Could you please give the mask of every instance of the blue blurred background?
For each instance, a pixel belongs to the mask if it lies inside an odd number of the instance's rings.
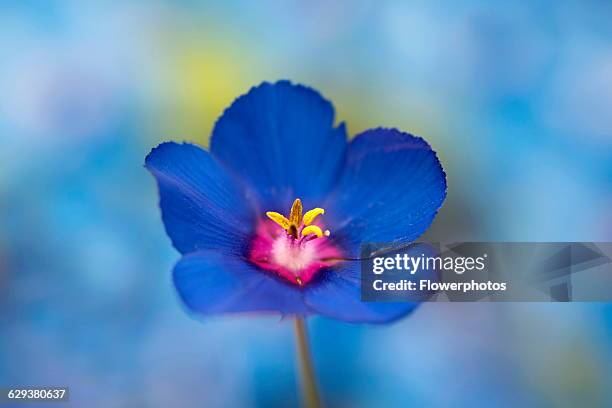
[[[162,229],[153,179],[142,166],[146,153],[161,140],[190,140],[206,145],[214,120],[233,99],[261,81],[286,78],[314,86],[335,103],[338,120],[346,121],[351,135],[378,125],[392,126],[424,136],[438,152],[448,175],[449,197],[426,238],[447,240],[612,241],[612,3],[603,1],[440,2],[275,1],[199,3],[195,1],[2,1],[0,8],[0,385],[69,385],[73,407],[284,407],[298,404],[292,322],[271,318],[220,317],[197,321],[184,312],[171,285],[170,270],[178,256]],[[388,327],[352,325],[319,318],[310,319],[314,357],[325,401],[333,407],[478,406],[608,406],[612,405],[612,307],[604,304],[426,304],[412,316]]]

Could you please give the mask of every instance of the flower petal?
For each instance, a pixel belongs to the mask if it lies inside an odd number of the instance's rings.
[[[180,296],[186,305],[194,311],[203,314],[212,314],[250,312],[277,312],[283,314],[292,314],[307,315],[309,311],[304,304],[301,290],[296,287],[254,267],[244,259],[217,251],[199,251],[184,256],[176,265],[173,272],[174,282]]]
[[[438,159],[427,143],[421,138],[393,129],[379,129],[367,131],[357,136],[350,144],[347,151],[347,163],[338,185],[331,195],[327,204],[330,208],[326,213],[335,218],[332,235],[351,243],[353,247],[360,242],[384,242],[407,243],[412,241],[422,234],[432,222],[446,195],[446,177]],[[351,256],[359,248],[351,248]]]
[[[265,83],[253,88],[246,94],[236,99],[217,122],[213,131],[211,142],[211,153],[244,178],[258,191],[264,208],[284,212],[296,197],[302,198],[307,207],[312,208],[330,190],[342,167],[344,153],[347,143],[344,124],[334,128],[334,110],[332,105],[313,89],[283,81],[272,84]]]
[[[335,267],[323,272],[324,274],[319,281],[314,282],[305,289],[304,300],[307,306],[317,313],[333,318],[349,322],[362,323],[387,323],[405,316],[417,307],[419,303],[407,302],[361,302],[361,291],[360,262],[355,261],[351,262],[344,262]]]
[[[253,214],[243,189],[208,152],[192,144],[168,142],[161,144],[152,150],[145,160],[145,167],[155,176],[159,189],[162,217],[167,233],[176,249],[183,254],[200,249],[225,249],[241,255],[253,226]]]

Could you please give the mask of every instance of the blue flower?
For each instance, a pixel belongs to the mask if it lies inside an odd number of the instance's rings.
[[[445,174],[435,154],[423,139],[394,129],[377,128],[363,132],[349,142],[343,122],[334,128],[334,107],[314,89],[284,81],[263,83],[236,99],[215,124],[209,153],[194,144],[167,142],[153,148],[144,164],[157,180],[163,224],[174,246],[182,255],[173,272],[174,283],[182,300],[192,310],[203,315],[248,312],[267,312],[300,316],[319,314],[351,322],[388,322],[403,316],[415,308],[415,303],[370,303],[360,301],[360,263],[356,260],[361,242],[410,243],[421,235],[432,222],[446,195]]]

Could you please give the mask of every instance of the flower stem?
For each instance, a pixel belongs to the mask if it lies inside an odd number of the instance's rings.
[[[314,370],[309,345],[306,326],[303,318],[299,317],[295,317],[295,331],[301,378],[302,391],[304,402],[304,406],[307,408],[320,408],[321,404],[317,388]]]

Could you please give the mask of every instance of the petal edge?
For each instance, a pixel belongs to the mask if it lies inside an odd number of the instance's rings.
[[[193,144],[185,143],[165,142],[154,148],[145,159],[145,166],[157,181],[163,222],[167,233],[176,249],[183,254],[200,249],[227,249],[239,254],[244,246],[253,224],[253,214],[245,191],[208,152]]]

